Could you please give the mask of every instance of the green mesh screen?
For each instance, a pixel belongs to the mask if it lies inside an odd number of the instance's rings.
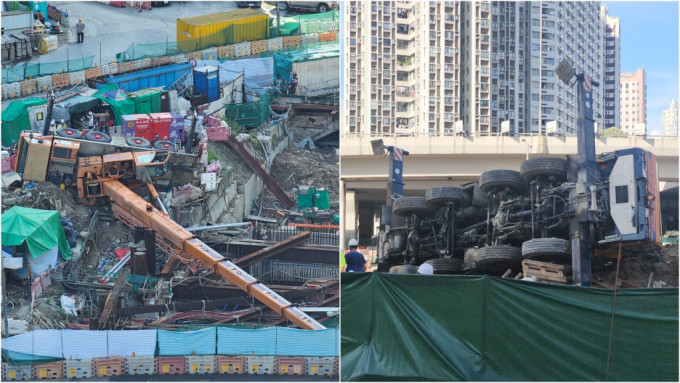
[[[55,62],[24,63],[6,68],[2,68],[2,82],[7,83],[21,81],[31,78],[36,78],[42,76],[79,71],[93,67],[95,56],[90,56]]]

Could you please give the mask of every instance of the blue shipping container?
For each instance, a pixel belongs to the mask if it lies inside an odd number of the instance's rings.
[[[171,85],[183,75],[191,71],[192,65],[189,63],[182,63],[154,68],[112,77],[104,78],[109,83],[115,83],[117,87],[128,93],[147,88],[158,87],[168,87]],[[102,84],[97,84],[97,89],[101,88]]]
[[[193,73],[194,77],[194,93],[198,93],[207,95],[209,103],[220,98],[219,79],[219,68],[215,66],[207,66],[200,68],[194,69]]]

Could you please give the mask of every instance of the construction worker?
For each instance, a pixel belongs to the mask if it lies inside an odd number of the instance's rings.
[[[16,152],[17,145],[15,140],[13,139],[12,139],[9,147],[9,151],[10,155],[14,155]]]
[[[94,122],[94,116],[91,110],[89,113],[88,111],[88,129],[90,130],[94,130],[95,125]]]
[[[76,25],[77,36],[78,40],[77,42],[79,43],[83,43],[84,39],[84,32],[85,26],[83,22],[82,23],[82,18],[79,18],[79,22]]]
[[[358,245],[358,240],[353,238],[349,240],[348,245],[350,250],[351,251],[345,254],[345,264],[342,271],[345,272],[367,272],[370,267],[370,263],[366,259],[363,254],[357,251]]]
[[[67,126],[64,119],[61,119],[60,122],[59,126],[58,124],[58,129],[67,128]]]
[[[53,134],[57,131],[56,122],[53,118],[50,123],[50,127],[49,132]]]

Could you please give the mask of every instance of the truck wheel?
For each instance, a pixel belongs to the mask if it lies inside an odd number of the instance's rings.
[[[93,131],[89,131],[86,135],[86,139],[91,140],[89,141],[101,142],[106,143],[111,142],[111,138],[106,134],[101,132]]]
[[[475,261],[475,267],[480,270],[492,273],[502,273],[509,269],[516,271],[520,269],[522,257],[520,248],[504,245],[499,246],[489,246],[478,249]]]
[[[408,265],[400,265],[398,266],[394,266],[389,269],[389,273],[404,274],[417,274],[418,268],[418,266]]]
[[[80,138],[81,134],[81,132],[71,128],[61,128],[56,131],[56,134],[61,137],[72,138]]]
[[[532,181],[541,176],[549,177],[552,176],[559,181],[563,181],[567,179],[568,163],[567,159],[547,157],[541,157],[537,158],[533,158],[522,162],[520,169],[521,176],[528,181]]]
[[[462,200],[462,189],[459,187],[434,187],[426,190],[425,198],[427,205],[433,208],[437,209],[449,203],[460,203]]]
[[[175,149],[175,144],[169,141],[157,141],[153,144],[155,148],[161,150],[168,150],[174,153]]]
[[[528,187],[526,180],[521,175],[519,172],[512,170],[490,170],[481,174],[479,184],[481,190],[487,193],[500,188],[508,188],[517,194],[521,194],[525,193]]]
[[[522,247],[522,255],[524,259],[556,262],[563,263],[567,263],[571,261],[571,256],[570,241],[558,238],[539,238],[523,242]]]
[[[425,262],[431,265],[433,269],[433,274],[463,274],[463,260],[456,258],[439,258],[437,259],[432,259]]]
[[[139,148],[149,148],[150,146],[150,142],[146,139],[142,137],[127,137],[125,141],[129,146]]]
[[[394,200],[392,208],[394,213],[401,216],[408,216],[414,214],[421,216],[426,216],[431,214],[431,210],[428,208],[424,197],[402,197]]]
[[[288,2],[280,1],[277,4],[278,10],[284,12],[288,10],[289,9],[289,5]]]

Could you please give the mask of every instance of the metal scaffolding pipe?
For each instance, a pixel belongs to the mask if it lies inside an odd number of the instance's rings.
[[[242,222],[238,223],[233,223],[223,224],[204,226],[200,226],[188,228],[185,228],[185,230],[193,233],[201,231],[212,230],[237,227],[252,226],[252,222]]]

